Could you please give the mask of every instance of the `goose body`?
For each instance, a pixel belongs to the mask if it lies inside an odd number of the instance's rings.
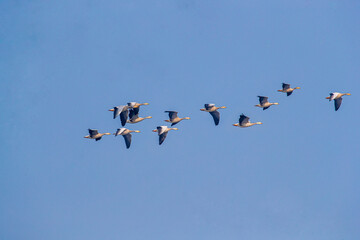
[[[254,125],[258,125],[262,124],[262,122],[258,122],[252,123],[248,120],[251,119],[243,114],[241,114],[239,119],[239,123],[236,123],[232,125],[235,126],[243,128],[249,127]]]
[[[206,108],[199,109],[202,111],[209,112],[212,116],[214,120],[215,125],[218,125],[220,120],[220,113],[216,110],[221,109],[227,108],[224,106],[220,107],[216,107],[215,104],[205,104],[204,107]]]
[[[258,96],[259,100],[259,104],[255,105],[257,107],[263,108],[263,110],[265,110],[269,108],[269,107],[273,105],[277,105],[280,103],[272,103],[268,102],[268,97],[262,96]]]
[[[171,126],[175,125],[181,121],[186,119],[186,120],[190,119],[189,117],[179,118],[177,115],[178,112],[174,111],[165,111],[165,113],[169,113],[169,120],[164,120],[164,121],[172,123]]]
[[[277,91],[285,93],[287,93],[287,96],[290,96],[293,92],[295,89],[300,89],[300,87],[291,88],[290,85],[291,84],[282,83],[282,89]]]
[[[112,135],[109,133],[98,133],[98,130],[94,129],[88,129],[89,133],[90,134],[86,136],[83,138],[94,139],[97,141],[101,140],[102,136],[107,135]]]
[[[167,135],[170,130],[178,130],[178,128],[170,128],[166,126],[158,126],[157,129],[153,130],[153,132],[157,132],[159,137],[159,145],[161,145],[164,141]]]
[[[127,150],[129,148],[130,148],[132,136],[132,134],[130,133],[134,132],[138,133],[141,131],[135,130],[131,130],[124,128],[120,128],[118,129],[117,129],[116,133],[114,133],[115,136],[122,135],[124,138]]]
[[[342,101],[342,97],[346,95],[350,96],[352,94],[348,93],[344,93],[334,92],[329,94],[331,95],[330,96],[325,98],[330,100],[329,101],[335,100],[334,101],[335,111],[336,111],[340,108]]]

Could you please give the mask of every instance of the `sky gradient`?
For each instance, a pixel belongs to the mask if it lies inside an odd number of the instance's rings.
[[[331,240],[360,239],[360,167],[358,94],[360,90],[360,2],[328,0],[276,1],[145,0],[121,1],[10,1],[0,1],[0,105],[1,109],[0,164],[0,239],[14,240],[113,239],[141,240],[227,239],[270,240],[288,239]],[[140,115],[154,117],[126,128],[142,131],[134,135],[131,149],[126,149],[123,137],[105,136],[99,141],[84,139],[88,128],[114,133],[121,123],[106,110],[130,101],[149,102],[149,106],[141,106]],[[166,109],[178,111],[180,117],[188,116],[192,119],[178,124],[179,131],[170,131],[163,145],[159,146],[157,134],[150,131],[167,119]],[[222,119],[216,128],[210,115],[199,110],[204,102],[228,107],[220,110]],[[345,96],[341,108],[335,113],[333,103],[325,99],[331,91],[350,92],[353,96]],[[232,127],[241,113],[264,124],[245,129]],[[263,95],[280,104],[265,111],[255,107],[258,95]],[[283,81],[302,88],[289,97],[276,91]]]

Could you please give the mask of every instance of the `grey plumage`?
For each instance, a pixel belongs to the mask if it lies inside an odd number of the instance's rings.
[[[342,97],[338,98],[334,100],[335,110],[336,111],[340,108],[342,101]]]
[[[218,125],[220,120],[220,113],[216,110],[209,113],[212,115],[212,116],[214,120],[215,125]]]

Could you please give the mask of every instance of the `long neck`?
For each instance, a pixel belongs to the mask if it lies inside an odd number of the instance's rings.
[[[145,119],[149,119],[153,117],[150,116],[146,116],[148,117],[145,117]]]

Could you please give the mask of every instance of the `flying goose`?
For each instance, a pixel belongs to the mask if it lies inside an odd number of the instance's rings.
[[[334,92],[329,94],[331,95],[330,96],[325,98],[330,100],[328,101],[334,100],[335,110],[336,111],[340,108],[342,101],[342,96],[348,95],[349,96],[352,94],[348,93],[342,93]]]
[[[124,138],[126,145],[127,150],[130,146],[131,144],[132,134],[130,133],[134,132],[138,133],[141,131],[135,130],[131,130],[124,128],[121,128],[117,129],[116,133],[114,133],[115,136],[122,135]]]
[[[166,126],[158,126],[157,129],[151,131],[156,132],[157,132],[159,137],[159,145],[161,145],[164,141],[167,135],[170,130],[178,130],[178,128],[170,128]]]
[[[205,108],[199,110],[207,112],[209,112],[212,116],[214,120],[216,126],[217,124],[218,126],[220,119],[220,113],[216,110],[221,109],[227,108],[225,106],[219,107],[215,107],[215,104],[204,104]]]
[[[113,112],[113,119],[120,115],[120,119],[122,127],[123,125],[124,127],[127,121],[128,115],[128,109],[131,108],[127,105],[120,105],[108,110]]]
[[[128,116],[128,110],[130,109],[134,109],[135,116],[136,115],[137,115],[139,111],[139,107],[142,105],[149,105],[149,103],[144,103],[130,102],[126,104],[128,105],[120,105],[109,110],[114,112],[113,117],[114,119],[118,116],[120,115],[120,118],[122,126],[125,126]]]
[[[243,128],[248,127],[255,125],[262,124],[262,122],[251,123],[249,120],[249,117],[248,117],[243,114],[241,114],[239,119],[239,123],[236,123],[232,125],[235,126]]]
[[[171,126],[175,125],[181,121],[185,119],[188,119],[186,120],[190,119],[189,117],[179,118],[177,115],[178,112],[174,111],[165,111],[165,113],[169,113],[169,120],[164,120],[164,121],[172,123]]]
[[[107,135],[111,135],[111,133],[98,133],[98,130],[94,129],[88,129],[89,133],[90,134],[86,136],[83,138],[94,139],[97,141],[98,141],[103,137],[101,136]]]
[[[261,103],[254,106],[258,107],[263,108],[263,110],[269,109],[268,108],[272,105],[277,105],[280,103],[272,103],[268,102],[268,97],[262,96],[258,96],[259,100],[259,103]]]
[[[291,84],[282,83],[282,89],[277,91],[280,92],[287,93],[287,96],[290,96],[293,92],[295,89],[300,89],[300,87],[291,88],[290,85]]]
[[[140,122],[146,119],[148,119],[152,118],[151,116],[143,117],[139,117],[138,115],[139,111],[137,110],[140,108],[133,108],[135,109],[130,109],[129,114],[129,120],[127,120],[127,123],[131,123],[132,124]]]

